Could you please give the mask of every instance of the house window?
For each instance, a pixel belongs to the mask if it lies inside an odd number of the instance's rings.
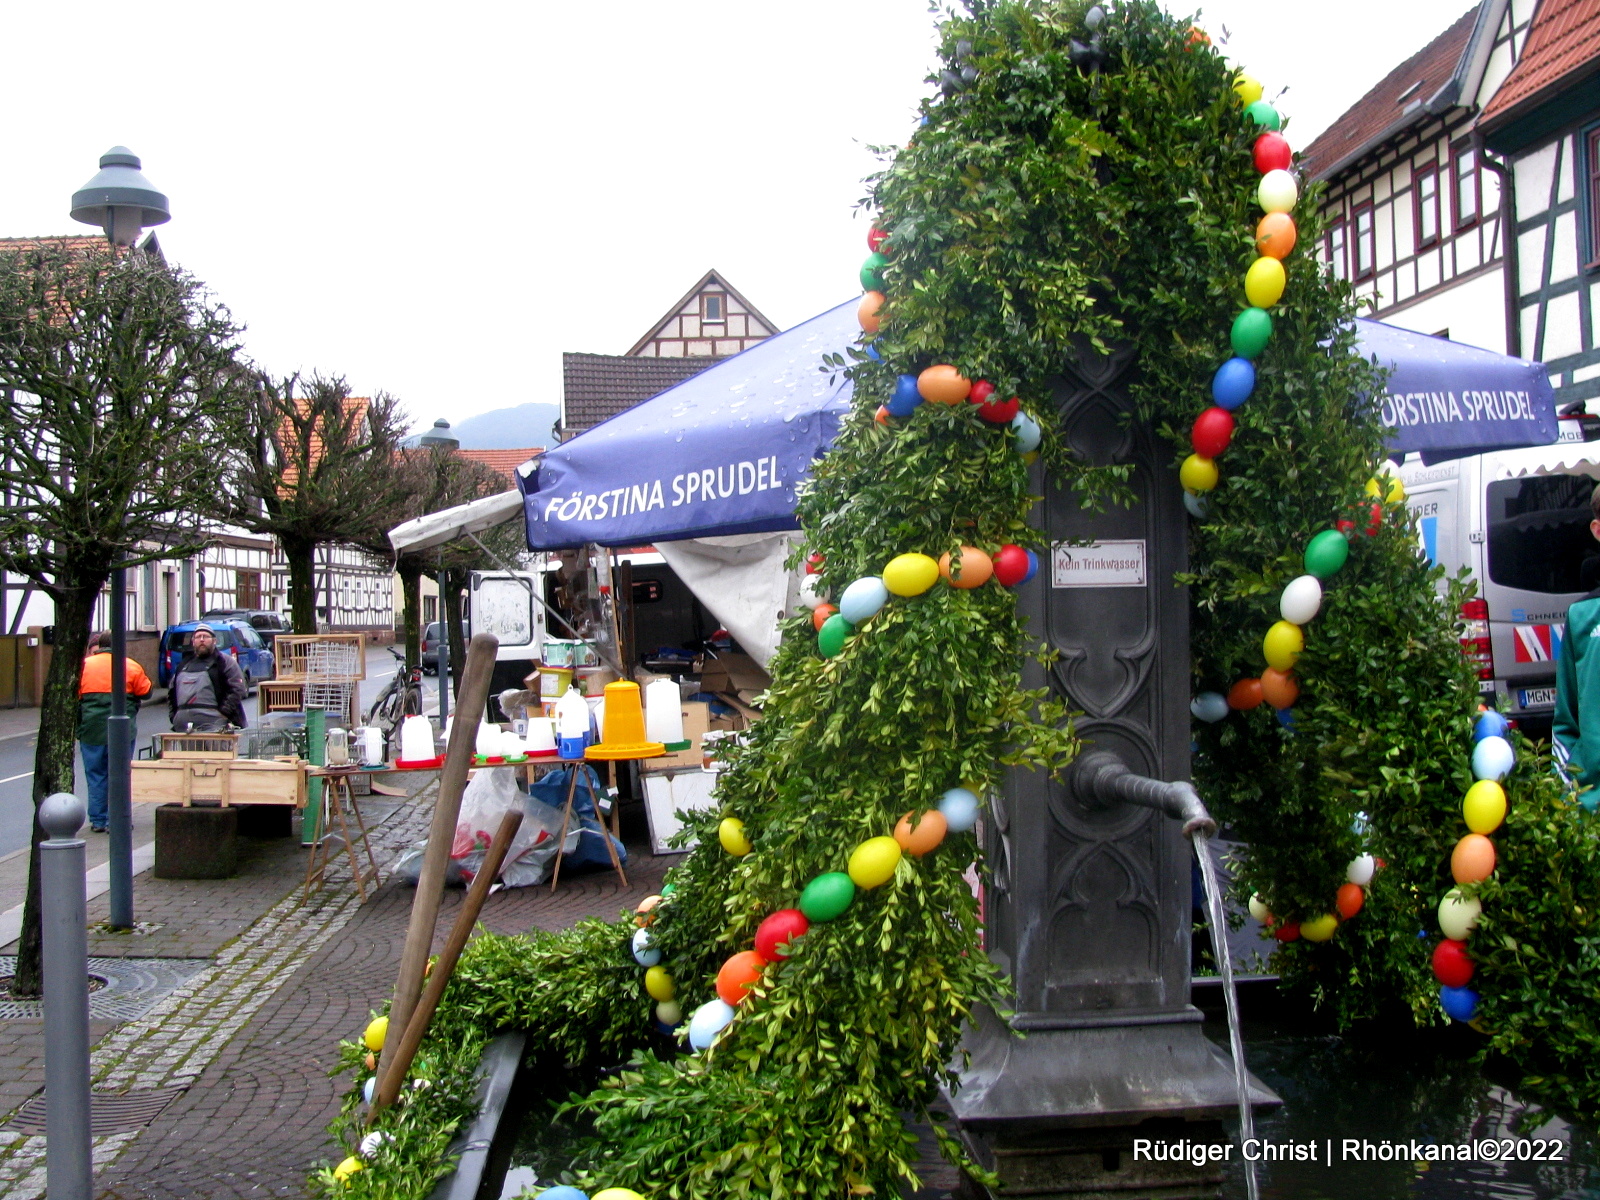
[[[1587,188],[1589,243],[1586,253],[1586,261],[1593,266],[1600,258],[1600,125],[1587,131],[1585,135],[1585,143],[1587,154]]]
[[[1347,253],[1347,232],[1343,217],[1329,223],[1325,239],[1325,252],[1332,276],[1336,279],[1344,280],[1349,278],[1349,267]]]
[[[703,294],[701,298],[701,318],[703,322],[720,323],[726,320],[726,297],[721,294]]]
[[[1439,172],[1436,164],[1416,171],[1414,191],[1414,216],[1417,247],[1429,246],[1440,238]]]
[[[1353,256],[1354,278],[1358,281],[1373,277],[1376,267],[1376,254],[1374,212],[1370,202],[1355,208],[1353,215]]]
[[[1481,188],[1475,153],[1470,144],[1458,145],[1453,151],[1454,201],[1454,227],[1459,229],[1477,222],[1481,205]]]
[[[438,620],[438,600],[436,596],[423,596],[422,601],[422,618],[425,623],[432,623]]]
[[[260,573],[251,571],[237,571],[236,576],[236,594],[237,606],[241,608],[254,609],[261,607]]]

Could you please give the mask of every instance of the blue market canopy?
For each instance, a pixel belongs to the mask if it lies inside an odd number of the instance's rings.
[[[1359,352],[1392,369],[1379,402],[1381,420],[1392,432],[1390,447],[1395,456],[1416,450],[1430,463],[1487,451],[1554,443],[1558,431],[1553,392],[1544,365],[1444,339],[1416,333],[1372,320],[1356,320]]]
[[[854,299],[787,331],[771,337],[554,448],[518,471],[530,550],[549,550],[591,543],[618,547],[667,540],[796,529],[796,489],[831,443],[848,408],[852,389],[842,371],[828,367],[823,357],[841,353],[860,336]]]

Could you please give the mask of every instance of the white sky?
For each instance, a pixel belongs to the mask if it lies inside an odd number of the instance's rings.
[[[922,0],[612,0],[611,4],[359,3],[348,0],[123,4],[27,2],[8,6],[7,119],[0,128],[0,236],[88,232],[67,218],[68,201],[111,144],[130,145],[175,214],[159,235],[170,257],[206,281],[246,325],[249,354],[273,372],[315,368],[346,375],[359,393],[383,388],[401,397],[420,426],[532,400],[559,403],[562,350],[621,353],[711,266],[785,329],[855,294],[867,222],[853,211],[874,161],[864,147],[905,140],[933,58],[933,20]],[[1461,15],[1469,0],[1212,0],[1200,20],[1237,63],[1283,95],[1291,142],[1301,147],[1376,81]]]

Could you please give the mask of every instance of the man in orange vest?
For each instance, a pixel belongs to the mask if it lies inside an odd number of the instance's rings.
[[[88,784],[88,812],[91,831],[105,833],[108,821],[108,719],[111,709],[112,658],[109,652],[113,640],[110,632],[100,632],[91,637],[81,676],[79,720],[77,734]],[[150,694],[153,685],[137,661],[126,659],[126,678],[127,710],[136,741],[137,714],[141,700]]]

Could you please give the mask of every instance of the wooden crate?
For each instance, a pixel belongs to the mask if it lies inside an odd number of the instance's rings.
[[[259,708],[262,713],[300,711],[303,707],[304,684],[297,682],[286,682],[278,680],[259,683]]]
[[[166,759],[134,762],[132,773],[132,800],[145,803],[192,805],[196,801],[217,803],[224,807],[255,804],[279,804],[305,808],[307,794],[305,764],[299,761]]]
[[[365,635],[360,633],[333,634],[335,633],[311,635],[279,634],[274,643],[277,680],[281,682],[305,682],[314,678],[324,682],[359,682],[366,678]],[[311,674],[313,647],[320,643],[332,647],[341,648],[353,656],[353,671],[348,673],[328,674]]]
[[[238,734],[229,732],[175,732],[158,734],[160,741],[160,755],[161,759],[231,760],[237,757]]]

